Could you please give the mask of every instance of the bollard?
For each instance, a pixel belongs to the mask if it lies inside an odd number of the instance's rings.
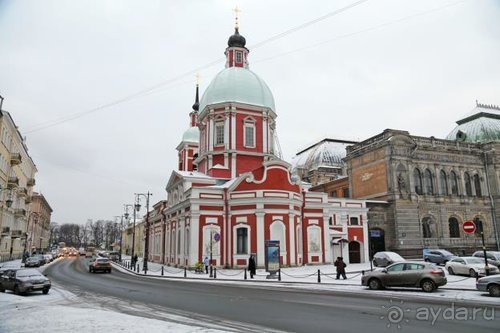
[[[214,267],[214,271],[213,278],[216,279],[217,278],[216,271],[216,267]]]
[[[363,269],[361,272],[362,276],[366,275],[365,274],[365,271]]]
[[[319,269],[318,268],[317,275],[318,273],[317,282],[320,283],[321,283],[321,274]]]
[[[247,280],[247,270],[245,267],[244,272],[244,280]]]
[[[281,268],[279,268],[278,271],[278,281],[281,281]]]
[[[161,275],[164,276],[164,268],[162,265],[161,270]]]
[[[140,266],[141,265],[137,264],[137,273],[141,272],[140,271]]]
[[[188,277],[187,276],[187,269],[188,268],[184,267],[184,278]]]

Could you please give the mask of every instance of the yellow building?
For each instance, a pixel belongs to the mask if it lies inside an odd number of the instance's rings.
[[[52,209],[43,194],[33,192],[32,198],[30,219],[28,229],[28,248],[32,251],[36,249],[37,252],[46,251],[49,245],[49,233]]]
[[[134,247],[133,253],[139,257],[143,257],[144,253],[144,220],[137,220],[135,226],[135,240],[134,237],[134,228],[133,221],[124,226],[124,230],[122,232],[122,236],[123,250],[122,255],[127,255],[132,256],[132,247]]]
[[[37,171],[35,164],[29,155],[27,146],[22,136],[12,118],[8,112],[0,110],[0,225],[0,255],[2,259],[9,258],[20,258],[26,246],[28,226],[30,214],[30,205],[32,198],[32,193],[35,182],[34,176]]]

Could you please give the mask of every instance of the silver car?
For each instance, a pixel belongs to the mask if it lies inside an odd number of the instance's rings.
[[[476,285],[477,290],[482,291],[486,291],[493,297],[500,297],[500,275],[492,275],[494,276],[489,276],[481,278],[477,280]]]
[[[455,274],[460,275],[468,275],[471,277],[482,276],[486,275],[486,269],[484,259],[476,257],[456,257],[447,262],[445,266],[451,276]],[[499,270],[496,266],[492,265],[488,265],[489,270],[488,275],[498,274]]]
[[[373,257],[373,265],[377,267],[385,267],[397,262],[403,262],[406,260],[398,254],[394,252],[386,251],[380,251],[382,252],[377,252]]]

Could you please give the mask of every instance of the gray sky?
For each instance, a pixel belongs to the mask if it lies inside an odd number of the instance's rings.
[[[233,33],[235,4],[240,7],[241,34],[246,37],[251,69],[265,80],[274,94],[278,116],[277,130],[284,157],[288,161],[301,148],[323,137],[363,140],[388,128],[407,130],[414,135],[444,137],[455,127],[455,120],[475,107],[475,99],[488,104],[500,104],[500,0],[372,0],[255,48],[262,41],[351,4],[357,1],[224,0],[184,1],[45,0],[17,1],[0,0],[0,94],[5,98],[4,109],[10,112],[27,140],[29,151],[38,168],[36,190],[44,194],[54,210],[52,220],[61,223],[83,223],[88,219],[110,219],[123,213],[123,204],[133,202],[133,192],[153,191],[152,203],[166,198],[165,185],[177,162],[176,147],[189,123],[188,114],[194,101],[195,71],[201,67],[201,93],[224,64],[222,60],[228,37]],[[83,111],[85,116],[50,127],[39,127],[67,119]],[[125,102],[104,108],[100,107],[134,95]],[[160,87],[148,93],[136,94],[152,87]],[[217,65],[205,66],[219,59]]]

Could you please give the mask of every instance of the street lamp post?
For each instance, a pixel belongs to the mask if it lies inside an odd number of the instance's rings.
[[[211,230],[210,233],[210,260],[209,264],[210,268],[210,273],[209,277],[212,278],[213,276],[213,269],[212,265],[213,253],[213,230]]]
[[[134,221],[133,230],[133,238],[131,254],[131,263],[135,264],[134,261],[134,250],[135,232],[135,205],[130,204],[126,204],[124,205],[125,211],[124,215],[126,220],[128,220],[129,217],[128,208],[131,207],[133,208]]]
[[[147,273],[148,267],[149,245],[149,197],[153,195],[153,194],[148,191],[147,193],[136,193],[137,207],[137,211],[139,211],[141,205],[140,204],[140,196],[143,196],[146,200],[146,210],[147,208],[145,227],[144,229],[145,237],[144,253],[143,260],[143,271]]]

